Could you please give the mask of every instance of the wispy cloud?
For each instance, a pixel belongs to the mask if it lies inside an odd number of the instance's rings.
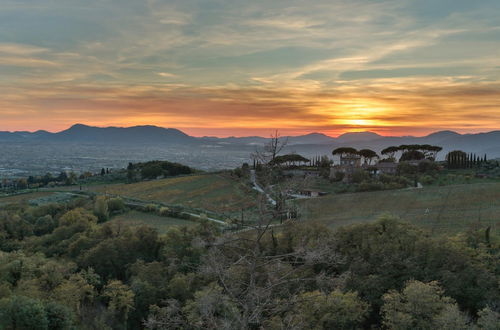
[[[29,45],[18,44],[12,43],[0,43],[0,53],[14,55],[29,55],[42,53],[50,51],[48,49]]]
[[[46,128],[66,126],[75,121],[118,124],[152,123],[208,132],[210,127],[222,131],[230,127],[263,129],[277,127],[293,130],[322,130],[333,133],[348,129],[395,130],[423,131],[447,127],[468,130],[489,129],[500,125],[500,106],[497,101],[500,76],[499,2],[490,0],[482,2],[457,2],[452,6],[443,6],[440,0],[426,7],[415,1],[324,0],[314,1],[296,0],[257,2],[238,0],[207,1],[203,0],[167,1],[160,0],[107,2],[90,0],[83,5],[61,0],[34,3],[7,0],[0,4],[0,114],[3,126],[25,125],[29,119]]]

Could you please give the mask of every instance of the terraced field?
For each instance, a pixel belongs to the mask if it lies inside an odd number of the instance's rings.
[[[221,214],[238,216],[243,209],[250,213],[255,205],[256,194],[253,190],[223,174],[205,174],[203,175],[197,175],[141,182],[130,184],[116,184],[89,186],[88,189],[93,191],[124,196],[138,199],[181,205],[189,207],[207,210]]]
[[[196,222],[185,220],[167,217],[160,216],[149,213],[145,213],[136,211],[131,211],[114,217],[107,223],[122,223],[126,225],[134,227],[143,225],[147,225],[157,229],[160,234],[162,234],[166,232],[173,227],[178,226],[187,226],[196,224]]]
[[[478,224],[492,227],[493,231],[500,233],[500,183],[481,183],[435,187],[425,187],[421,189],[396,190],[359,193],[328,195],[321,198],[298,201],[304,219],[314,219],[328,224],[333,227],[373,220],[383,214],[390,214],[424,227],[436,233],[456,233]]]

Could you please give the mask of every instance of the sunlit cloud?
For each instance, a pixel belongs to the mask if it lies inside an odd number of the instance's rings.
[[[199,0],[171,1],[162,0],[107,2],[90,0],[83,6],[61,0],[29,2],[6,0],[0,6],[0,130],[31,129],[61,130],[78,121],[99,126],[149,124],[179,128],[196,135],[228,134],[233,135],[261,134],[274,128],[293,133],[319,131],[334,135],[347,131],[371,130],[387,134],[423,134],[442,129],[453,129],[463,132],[485,131],[500,128],[500,22],[500,2],[492,0],[477,2],[457,1],[447,6],[440,0],[430,5],[408,0],[398,1],[339,0],[327,1],[280,0],[260,3],[240,0],[211,2]]]

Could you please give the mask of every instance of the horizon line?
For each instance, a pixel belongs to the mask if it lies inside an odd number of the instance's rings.
[[[113,125],[103,126],[90,125],[81,123],[76,123],[69,126],[68,128],[60,130],[44,130],[46,129],[28,130],[4,131],[0,130],[0,132],[15,133],[20,133],[25,132],[29,133],[44,132],[55,134],[65,131],[79,125],[94,128],[124,128],[122,129],[138,127],[153,127],[165,129],[174,129],[180,131],[188,136],[200,138],[246,138],[251,137],[270,138],[259,135],[229,135],[225,136],[209,135],[192,135],[188,134],[182,129],[171,127],[166,127],[150,124],[126,126],[117,126]],[[332,138],[338,138],[346,134],[372,133],[382,137],[425,137],[436,133],[445,132],[452,132],[461,135],[466,135],[485,134],[497,131],[495,130],[480,132],[474,132],[460,133],[452,129],[444,129],[422,135],[383,135],[372,130],[360,131],[346,131],[336,136],[329,135],[321,132],[322,131],[311,131],[307,133],[296,135],[283,135],[280,137],[299,137],[314,134],[320,134]],[[272,130],[275,131],[286,130],[286,128]]]

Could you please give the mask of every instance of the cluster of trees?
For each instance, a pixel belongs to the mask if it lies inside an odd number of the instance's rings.
[[[159,177],[165,177],[189,174],[195,173],[195,170],[185,165],[177,163],[166,161],[150,161],[143,163],[129,163],[127,170],[127,178],[129,182],[136,181],[140,179],[144,180],[149,179],[155,179]]]
[[[382,150],[381,154],[387,156],[386,161],[396,161],[396,154],[401,151],[400,162],[404,161],[419,160],[426,159],[430,160],[435,161],[438,153],[442,150],[442,147],[425,144],[424,145],[414,144],[415,145],[410,145],[390,146]]]
[[[477,167],[487,162],[487,156],[481,157],[475,156],[477,155],[472,153],[468,154],[464,152],[459,150],[455,150],[448,153],[446,157],[447,167],[450,169],[461,169]]]
[[[223,235],[213,223],[201,223],[195,226],[175,228],[163,235],[148,227],[129,228],[119,223],[101,222],[96,215],[99,201],[77,200],[70,203],[35,207],[12,205],[2,208],[0,216],[0,328],[59,329],[81,328],[86,329],[261,329],[355,329],[384,327],[390,329],[496,329],[499,323],[498,302],[500,298],[498,276],[499,240],[488,229],[478,228],[454,237],[433,237],[412,225],[387,217],[376,222],[345,227],[335,231],[316,223],[288,223],[275,231],[265,218],[251,230]]]
[[[48,186],[65,185],[73,185],[77,183],[78,179],[84,178],[93,175],[88,172],[84,173],[79,176],[73,172],[62,172],[55,176],[51,173],[47,173],[42,176],[30,176],[26,178],[10,179],[3,179],[0,183],[0,187],[4,190],[19,190],[31,188],[36,188]]]
[[[287,166],[296,166],[302,164],[310,163],[310,159],[308,159],[298,154],[288,154],[284,155],[281,155],[277,156],[269,162],[270,165]]]

